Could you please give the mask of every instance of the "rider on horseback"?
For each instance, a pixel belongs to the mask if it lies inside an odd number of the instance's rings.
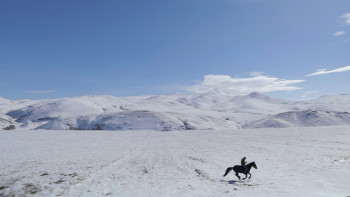
[[[247,171],[246,162],[247,164],[246,159],[246,157],[243,157],[241,160],[241,164],[244,169],[244,172],[242,173],[246,173]]]
[[[254,161],[247,164],[246,159],[246,157],[243,157],[241,160],[241,165],[236,165],[232,167],[228,167],[225,172],[224,177],[231,171],[233,170],[240,181],[241,179],[241,177],[237,174],[242,173],[246,174],[245,175],[245,178],[243,178],[244,181],[247,177],[248,174],[249,176],[249,180],[251,177],[250,170],[253,166],[256,170],[257,168],[256,163]]]

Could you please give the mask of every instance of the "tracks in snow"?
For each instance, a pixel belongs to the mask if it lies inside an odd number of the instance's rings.
[[[59,194],[63,196],[143,196],[142,190],[155,195],[153,196],[174,196],[178,195],[185,196],[189,194],[193,195],[193,192],[207,190],[208,193],[213,191],[209,188],[203,188],[203,183],[211,185],[214,187],[227,187],[227,183],[221,181],[222,169],[220,165],[216,163],[209,162],[204,158],[205,154],[199,152],[202,150],[193,146],[190,153],[187,148],[177,146],[176,144],[169,143],[169,139],[164,139],[164,144],[161,139],[148,138],[148,134],[145,138],[139,140],[137,148],[131,150],[122,156],[105,165],[103,165],[97,170],[89,174],[79,181],[74,182]]]

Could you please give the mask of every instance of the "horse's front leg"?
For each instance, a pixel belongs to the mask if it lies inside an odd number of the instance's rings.
[[[245,178],[243,178],[244,181],[247,177],[247,174],[245,174]]]
[[[241,179],[240,177],[237,172],[236,175],[239,179],[240,181]]]
[[[250,180],[251,176],[251,173],[247,173],[250,175],[249,178]]]

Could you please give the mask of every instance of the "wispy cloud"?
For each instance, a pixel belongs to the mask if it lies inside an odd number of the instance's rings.
[[[341,17],[345,19],[345,24],[350,25],[350,13],[346,13],[348,14],[345,14]]]
[[[344,31],[340,31],[336,32],[332,35],[337,36],[341,36],[346,34],[346,32]]]
[[[318,70],[314,73],[312,73],[305,76],[312,76],[325,74],[334,73],[349,71],[350,71],[350,64],[349,66],[341,67],[343,68],[338,68],[333,70],[321,69]]]
[[[304,94],[300,96],[300,99],[311,99],[315,98],[320,97],[322,92],[318,91],[307,91],[303,93]]]
[[[187,88],[186,90],[192,92],[197,93],[201,93],[214,92],[229,95],[240,95],[247,94],[251,92],[265,92],[286,91],[297,90],[302,88],[294,86],[292,85],[297,84],[302,82],[305,80],[288,80],[271,77],[260,74],[256,72],[251,74],[251,76],[246,78],[233,78],[228,75],[205,75],[203,81],[198,82],[196,85]]]
[[[52,93],[57,91],[55,90],[45,90],[43,91],[23,91],[26,93],[41,94]]]

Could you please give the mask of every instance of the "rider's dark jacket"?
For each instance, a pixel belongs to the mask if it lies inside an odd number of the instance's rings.
[[[247,158],[244,157],[243,159],[242,157],[241,164],[243,167],[247,162],[244,160]]]

